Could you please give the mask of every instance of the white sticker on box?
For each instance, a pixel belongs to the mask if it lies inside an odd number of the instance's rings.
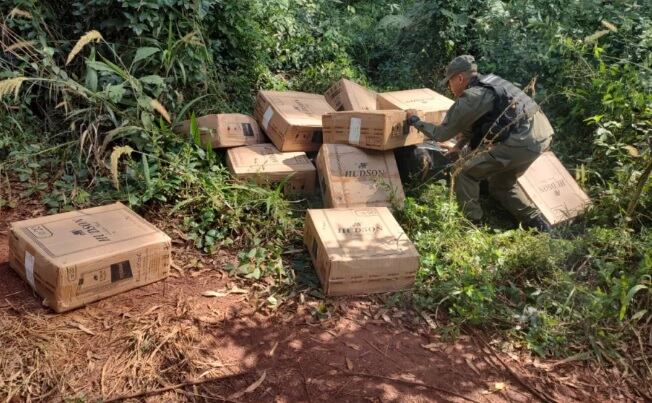
[[[35,258],[27,251],[25,251],[25,262],[26,278],[31,287],[35,289],[34,272],[34,268]]]
[[[269,123],[273,115],[273,110],[271,106],[268,106],[263,116],[262,125],[263,126],[265,130],[267,130]]]
[[[350,144],[359,145],[360,141],[361,122],[361,118],[351,118],[350,122],[349,137],[349,142]]]

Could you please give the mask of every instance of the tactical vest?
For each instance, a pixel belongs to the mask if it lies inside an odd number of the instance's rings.
[[[538,110],[538,105],[527,94],[510,82],[494,74],[480,76],[471,82],[469,86],[478,86],[489,89],[494,92],[494,101],[493,108],[474,123],[472,127],[472,137],[469,144],[472,150],[477,148],[483,140],[499,143],[508,139],[512,132],[531,119]]]

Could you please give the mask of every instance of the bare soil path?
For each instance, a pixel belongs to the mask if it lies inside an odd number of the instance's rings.
[[[272,310],[266,300],[258,297],[256,284],[237,283],[222,269],[233,257],[227,253],[212,257],[202,256],[180,240],[175,240],[174,267],[170,279],[104,300],[66,314],[56,314],[40,305],[40,300],[8,266],[7,222],[44,213],[37,205],[0,211],[0,399],[11,401],[104,401],[115,398],[131,401],[195,401],[308,402],[331,401],[357,402],[506,401],[575,401],[640,400],[621,374],[605,372],[578,361],[540,361],[521,351],[495,352],[505,346],[492,341],[490,336],[476,332],[447,342],[432,328],[440,325],[413,312],[386,307],[381,296],[320,300],[301,292]],[[202,296],[205,291],[218,291],[229,295],[217,297]],[[143,393],[136,398],[121,399],[136,393]]]

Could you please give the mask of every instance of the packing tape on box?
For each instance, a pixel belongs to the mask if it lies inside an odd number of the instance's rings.
[[[265,130],[267,130],[269,123],[273,115],[273,110],[271,106],[268,106],[263,116],[262,124]]]
[[[349,142],[350,144],[359,145],[360,141],[361,122],[361,118],[351,118],[350,122],[349,137]]]
[[[28,282],[33,289],[35,289],[34,272],[34,267],[35,259],[33,255],[32,255],[27,251],[25,251],[25,268],[26,278]]]

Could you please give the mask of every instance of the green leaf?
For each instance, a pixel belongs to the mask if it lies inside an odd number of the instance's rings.
[[[250,250],[247,255],[247,258],[252,259],[256,256],[257,248],[254,248]]]
[[[268,304],[272,306],[277,306],[278,304],[278,299],[273,296],[269,296],[267,299]]]
[[[158,75],[150,75],[142,77],[138,80],[145,84],[150,84],[155,85],[161,87],[165,85],[163,78]]]
[[[200,132],[195,114],[194,113],[191,115],[190,124],[190,134],[191,138],[195,145],[201,146],[201,137]]]
[[[150,168],[148,162],[147,156],[143,153],[142,157],[143,173],[144,171],[145,182],[148,190],[150,191],[152,190],[150,174]]]
[[[620,313],[619,317],[622,321],[624,318],[628,307],[635,294],[639,291],[645,289],[649,288],[648,287],[642,284],[638,284],[630,289],[627,294],[623,300],[621,300],[621,306]]]
[[[173,125],[178,124],[179,120],[183,120],[188,109],[193,105],[204,98],[209,96],[212,94],[205,94],[190,101],[185,105],[183,107],[176,116],[175,121],[174,119]]]
[[[147,96],[141,96],[137,98],[137,102],[140,107],[147,111],[152,111],[153,109],[151,103],[151,98]]]
[[[132,62],[132,64],[134,64],[140,61],[144,60],[157,53],[160,52],[160,48],[150,47],[142,47],[137,49],[136,53]]]
[[[97,92],[98,84],[98,77],[97,70],[87,65],[86,68],[85,82],[85,86],[93,92]],[[91,51],[91,55],[89,56],[89,60],[95,60],[95,50],[94,47]]]
[[[105,89],[106,92],[109,98],[113,103],[117,103],[121,101],[126,91],[123,85],[124,84],[115,85],[109,84]]]
[[[250,279],[252,278],[256,280],[259,280],[262,274],[260,268],[257,267],[247,275],[245,277]]]
[[[103,62],[86,59],[86,65],[97,71],[109,72],[110,73],[118,74],[114,69],[105,63]]]
[[[633,315],[632,314],[631,320],[632,322],[636,322],[637,321],[645,315],[648,311],[645,309],[644,309],[637,312]]]

